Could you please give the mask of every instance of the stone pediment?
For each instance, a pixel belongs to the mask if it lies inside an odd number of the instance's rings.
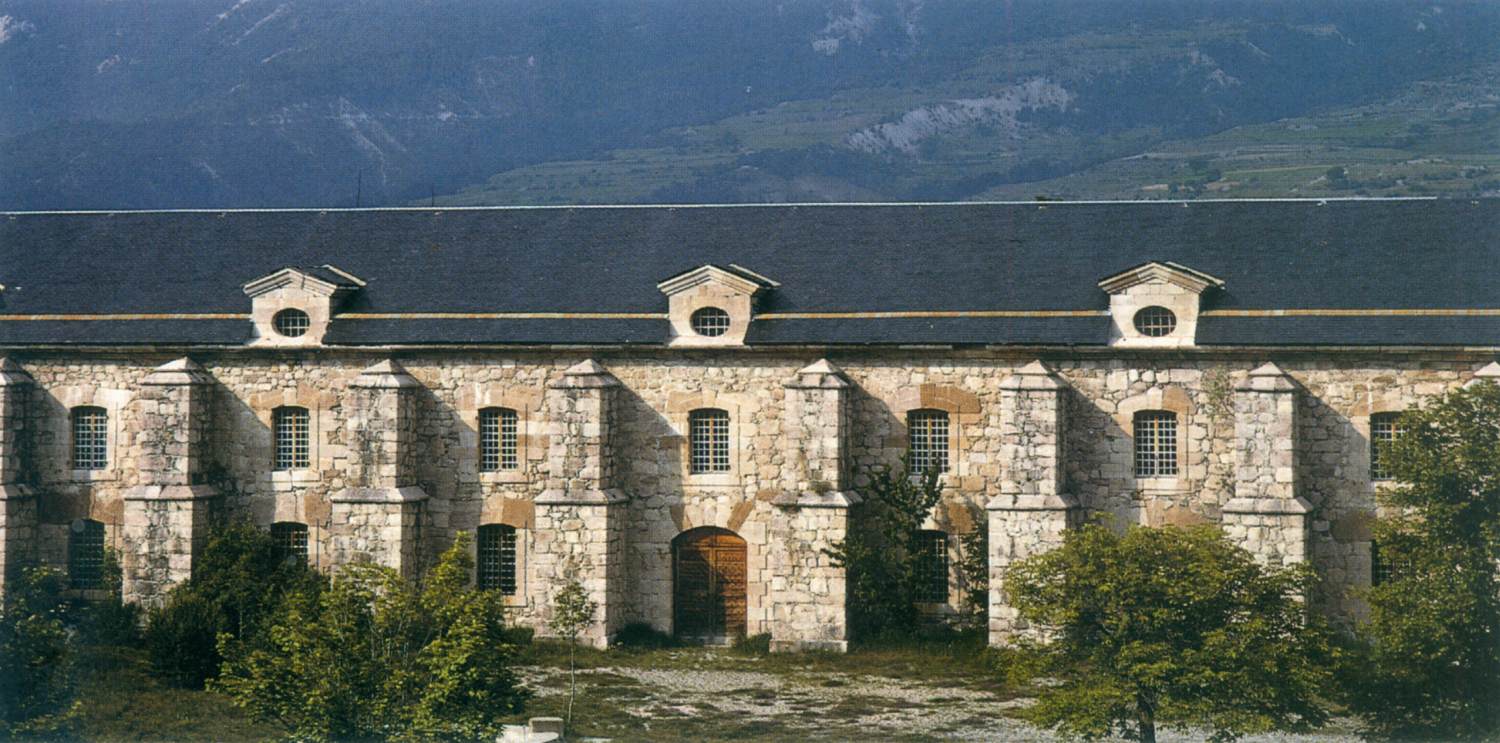
[[[242,288],[247,295],[254,298],[288,287],[293,287],[318,295],[329,297],[336,300],[365,286],[366,282],[351,274],[330,264],[313,268],[284,267],[272,273],[247,283]]]
[[[1117,294],[1139,285],[1155,283],[1164,283],[1174,285],[1196,294],[1200,294],[1210,288],[1223,288],[1225,284],[1223,280],[1206,273],[1172,262],[1160,262],[1152,261],[1131,268],[1098,281],[1099,287],[1110,294]]]

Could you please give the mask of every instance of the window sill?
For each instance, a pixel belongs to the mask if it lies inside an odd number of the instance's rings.
[[[271,480],[274,485],[291,485],[315,483],[319,481],[319,476],[317,472],[311,469],[294,469],[290,470],[271,470]]]
[[[1136,491],[1143,494],[1165,494],[1182,492],[1184,488],[1184,483],[1181,477],[1149,477],[1145,478],[1136,478]]]
[[[97,470],[89,469],[74,469],[70,471],[70,481],[80,483],[107,481],[112,481],[117,479],[118,475],[116,471],[112,469],[101,469]]]
[[[514,470],[506,470],[484,471],[479,472],[479,481],[484,484],[523,484],[529,482],[530,478],[527,472],[518,468]]]
[[[683,486],[687,488],[715,488],[736,487],[741,484],[738,475],[732,473],[711,473],[691,474],[687,475],[683,482]]]

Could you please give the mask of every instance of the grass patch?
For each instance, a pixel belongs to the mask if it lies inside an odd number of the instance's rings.
[[[279,727],[253,719],[231,704],[227,698],[210,692],[175,688],[164,685],[150,674],[149,661],[143,648],[90,647],[84,649],[79,663],[88,670],[81,683],[79,698],[83,700],[80,738],[84,740],[113,741],[172,741],[212,739],[216,741],[260,741],[277,738],[285,732]]]

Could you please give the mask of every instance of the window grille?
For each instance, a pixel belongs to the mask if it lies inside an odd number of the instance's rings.
[[[695,474],[710,473],[722,473],[730,471],[729,439],[729,414],[724,410],[709,409],[694,411],[690,415],[690,472]]]
[[[278,522],[271,525],[271,535],[276,548],[278,562],[293,558],[304,565],[308,562],[308,527],[304,524],[293,522]]]
[[[507,525],[485,525],[478,528],[477,563],[477,587],[484,590],[498,589],[505,595],[515,595],[517,590],[517,533],[515,528]]]
[[[1371,586],[1378,586],[1399,578],[1413,570],[1410,559],[1399,559],[1381,549],[1379,542],[1371,541]]]
[[[273,423],[275,444],[274,465],[275,470],[285,470],[306,468],[310,466],[309,431],[310,418],[308,410],[300,407],[280,407],[273,412]]]
[[[946,533],[941,531],[925,530],[917,532],[917,553],[914,557],[918,582],[918,601],[924,603],[947,603],[949,596],[949,571],[948,538]]]
[[[1178,475],[1178,435],[1176,414],[1168,411],[1141,411],[1134,416],[1135,472],[1136,477],[1173,477]]]
[[[1389,480],[1392,476],[1381,460],[1381,453],[1406,432],[1400,421],[1400,413],[1377,413],[1370,417],[1370,480]]]
[[[1167,308],[1158,306],[1152,306],[1139,310],[1134,317],[1134,324],[1138,332],[1147,337],[1162,337],[1170,334],[1175,330],[1176,322],[1175,314]]]
[[[106,469],[108,465],[108,413],[104,408],[84,406],[72,409],[73,457],[73,469],[98,470]]]
[[[697,310],[690,316],[690,324],[695,333],[703,336],[712,337],[722,336],[728,331],[731,321],[729,314],[725,311],[718,308],[710,307]]]
[[[105,533],[104,526],[101,522],[90,520],[74,521],[71,529],[68,547],[68,570],[70,586],[74,589],[103,589],[103,572],[105,549]]]
[[[482,471],[516,470],[518,466],[518,414],[513,410],[501,408],[488,408],[480,412],[480,462]]]
[[[949,418],[947,412],[938,410],[917,410],[908,413],[909,468],[913,474],[924,474],[931,468],[941,473],[949,471]]]
[[[305,334],[310,328],[310,318],[306,312],[296,309],[285,309],[275,314],[272,321],[274,330],[279,334],[288,337],[299,337]]]

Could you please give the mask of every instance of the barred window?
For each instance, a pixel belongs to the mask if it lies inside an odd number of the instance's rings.
[[[1176,326],[1176,318],[1174,313],[1165,307],[1151,306],[1139,310],[1134,317],[1134,324],[1138,332],[1147,337],[1163,337],[1172,333]]]
[[[304,524],[293,522],[278,522],[271,525],[271,536],[275,545],[278,562],[289,559],[293,559],[305,565],[308,561],[308,527]]]
[[[1136,477],[1173,477],[1178,475],[1178,423],[1176,414],[1168,411],[1141,411],[1134,415],[1134,456]]]
[[[1396,579],[1411,571],[1412,565],[1409,559],[1390,554],[1391,550],[1382,550],[1379,542],[1371,541],[1371,586],[1378,586]]]
[[[310,419],[308,409],[300,407],[278,407],[273,412],[274,452],[274,470],[285,470],[306,468],[310,466],[309,431]]]
[[[720,308],[708,307],[695,311],[690,317],[690,324],[695,333],[708,337],[715,337],[724,335],[730,327],[731,319],[728,313]]]
[[[477,584],[479,589],[490,590],[498,589],[505,595],[515,595],[517,591],[517,533],[514,527],[507,525],[485,525],[478,528],[477,555]]]
[[[103,571],[105,551],[105,533],[104,526],[101,522],[85,519],[74,521],[71,527],[68,548],[68,571],[70,587],[74,589],[103,589]]]
[[[694,474],[730,472],[729,415],[727,411],[715,409],[694,410],[689,417],[690,459],[690,472]]]
[[[948,593],[949,589],[948,537],[945,532],[932,530],[917,531],[916,573],[918,582],[918,601],[925,603],[946,603],[949,597]]]
[[[106,469],[108,465],[108,413],[103,407],[81,406],[72,409],[72,461],[74,469],[89,470],[99,470]]]
[[[310,317],[306,312],[296,309],[286,309],[274,314],[272,321],[274,330],[280,335],[288,337],[299,337],[307,333],[310,327]]]
[[[909,468],[913,474],[924,474],[931,468],[941,473],[949,471],[949,417],[947,412],[939,410],[914,410],[907,414],[909,453]]]
[[[1370,417],[1370,480],[1391,480],[1391,474],[1381,461],[1382,450],[1388,447],[1406,431],[1400,423],[1400,413],[1377,413]]]
[[[518,466],[518,415],[516,411],[504,408],[487,408],[480,411],[479,417],[480,439],[480,470],[487,471],[515,470]]]

